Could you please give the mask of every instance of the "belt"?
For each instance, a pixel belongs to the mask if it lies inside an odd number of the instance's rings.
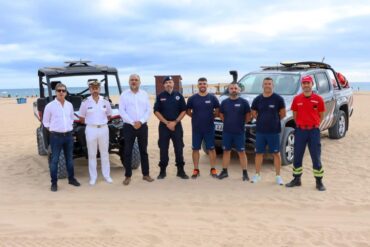
[[[87,125],[88,127],[101,128],[106,126],[108,124],[103,124],[99,125]]]
[[[63,132],[57,132],[51,131],[50,133],[57,136],[68,136],[72,135],[73,131]]]
[[[297,128],[308,130],[319,128],[319,125],[297,125]]]

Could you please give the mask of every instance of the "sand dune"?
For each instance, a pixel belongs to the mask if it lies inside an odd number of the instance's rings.
[[[304,161],[303,187],[288,189],[274,184],[273,163],[269,160],[264,162],[261,182],[257,184],[242,183],[238,161],[234,156],[230,169],[230,177],[223,181],[212,179],[208,174],[209,169],[207,155],[201,154],[201,177],[196,180],[183,181],[175,176],[174,156],[172,151],[167,179],[150,183],[142,181],[140,169],[134,172],[132,184],[126,187],[122,185],[123,169],[117,156],[111,154],[113,184],[105,184],[100,173],[97,185],[92,187],[88,185],[87,159],[79,159],[75,161],[76,176],[83,185],[79,188],[69,186],[65,180],[60,180],[58,193],[51,193],[47,158],[37,155],[35,130],[38,124],[33,115],[31,99],[27,104],[17,105],[15,99],[0,99],[0,141],[0,246],[199,246],[370,246],[370,119],[368,112],[369,93],[357,93],[355,97],[355,112],[350,121],[350,129],[345,138],[340,140],[330,140],[326,132],[322,132],[322,159],[325,171],[324,182],[328,189],[325,193],[315,191],[310,159],[307,151]],[[152,176],[158,175],[159,150],[157,146],[157,121],[153,114],[150,121],[149,154]],[[190,120],[187,116],[183,122],[184,128],[186,171],[191,174],[191,131]],[[291,165],[282,168],[282,176],[285,181],[291,180]],[[254,157],[249,157],[249,174],[254,174]],[[217,164],[221,164],[220,156]]]

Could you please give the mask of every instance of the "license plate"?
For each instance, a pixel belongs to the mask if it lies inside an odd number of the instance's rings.
[[[223,124],[219,124],[221,123],[217,124],[216,122],[215,126],[215,130],[217,131],[221,131],[222,133],[223,129]]]

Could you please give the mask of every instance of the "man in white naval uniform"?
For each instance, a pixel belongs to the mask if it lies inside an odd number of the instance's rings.
[[[109,131],[107,123],[112,113],[110,102],[104,99],[100,94],[100,82],[96,79],[89,79],[88,84],[91,95],[85,100],[82,103],[79,110],[79,114],[81,122],[86,124],[85,132],[88,152],[88,159],[90,179],[89,184],[91,185],[95,185],[97,178],[97,149],[99,148],[101,163],[102,174],[106,182],[110,183],[114,182],[110,176],[110,166],[108,148],[109,150]]]

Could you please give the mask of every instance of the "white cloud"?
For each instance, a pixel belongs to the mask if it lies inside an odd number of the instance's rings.
[[[8,44],[0,44],[0,57],[7,59],[0,60],[0,64],[3,63],[8,63],[22,61],[37,61],[52,62],[69,60],[67,56],[62,55],[37,47],[31,45],[27,45],[14,43]]]

